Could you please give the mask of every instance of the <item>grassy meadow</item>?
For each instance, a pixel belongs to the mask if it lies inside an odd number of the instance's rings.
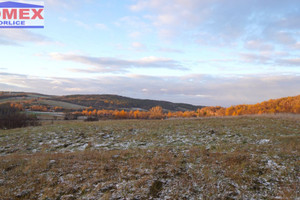
[[[62,199],[66,200],[79,199],[91,200],[96,199],[268,199],[300,199],[300,115],[266,115],[260,116],[226,117],[189,119],[149,120],[118,120],[91,122],[73,121],[59,121],[41,126],[0,131],[0,200],[19,199],[36,199],[47,200]]]

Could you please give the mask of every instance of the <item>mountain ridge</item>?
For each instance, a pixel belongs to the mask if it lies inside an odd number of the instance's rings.
[[[161,106],[164,110],[175,111],[183,111],[198,110],[196,109],[206,107],[204,106],[198,106],[190,104],[184,103],[175,103],[168,101],[159,100],[143,99],[121,96],[122,95],[106,94],[89,94],[85,95],[83,94],[65,95],[61,96],[55,95],[48,95],[36,93],[18,92],[8,92],[0,91],[0,103],[5,101],[9,102],[9,100],[17,101],[28,100],[35,100],[43,104],[45,103],[41,99],[54,101],[58,102],[59,107],[59,102],[63,102],[87,107],[92,107],[96,109],[121,110],[148,110],[156,106]]]
[[[82,105],[87,107],[92,106],[93,108],[104,109],[141,109],[148,110],[156,106],[161,106],[164,110],[178,111],[195,110],[206,106],[198,106],[190,104],[184,103],[175,103],[168,101],[161,100],[143,99],[129,97],[121,96],[122,95],[104,94],[98,95],[92,94],[94,95],[69,95],[56,97],[55,99],[65,102]]]
[[[209,116],[220,116],[253,114],[274,113],[300,113],[300,95],[284,97],[276,99],[269,99],[269,100],[254,104],[241,104],[229,107],[211,106],[199,106],[183,103],[174,103],[167,101],[163,101],[147,99],[140,99],[110,94],[96,94],[80,95],[82,94],[60,96],[46,95],[37,93],[15,92],[0,92],[0,103],[8,103],[21,104],[26,109],[33,110],[78,111],[86,109],[91,110],[116,110],[133,111],[138,110],[143,111],[147,111],[154,107],[159,106],[163,108],[164,112],[191,111],[197,111],[198,115]]]

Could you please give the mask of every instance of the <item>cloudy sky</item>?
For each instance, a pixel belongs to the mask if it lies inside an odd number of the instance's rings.
[[[0,90],[35,92],[58,95],[73,94],[115,94],[138,98],[146,98],[204,105],[216,105],[227,106],[245,103],[255,103],[273,98],[300,95],[300,0],[157,0],[45,0],[45,29],[36,30],[22,29],[24,30],[0,29]]]

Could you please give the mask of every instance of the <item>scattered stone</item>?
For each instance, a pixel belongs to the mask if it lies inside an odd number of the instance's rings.
[[[293,135],[287,136],[284,131],[276,133],[264,131],[264,136],[256,127],[243,131],[243,127],[222,127],[218,125],[202,125],[198,119],[192,128],[178,126],[168,129],[161,128],[153,133],[151,128],[147,129],[142,126],[138,126],[128,132],[125,125],[112,127],[112,125],[98,126],[74,127],[71,132],[69,127],[60,126],[53,135],[47,131],[40,134],[34,131],[28,131],[31,140],[24,141],[23,137],[17,137],[24,132],[13,133],[13,137],[4,136],[0,137],[1,144],[0,155],[4,155],[2,160],[2,176],[0,180],[0,187],[6,187],[18,181],[18,177],[6,178],[13,174],[36,170],[31,165],[36,163],[31,161],[31,155],[39,152],[48,152],[52,150],[56,153],[75,152],[70,154],[66,160],[51,155],[50,159],[37,156],[42,162],[42,170],[37,172],[35,180],[28,181],[28,185],[17,185],[8,189],[12,199],[42,199],[47,200],[62,199],[66,200],[81,199],[87,200],[98,199],[207,199],[285,199],[279,191],[289,190],[289,186],[300,180],[296,177],[298,153],[296,149],[284,157],[280,154],[281,135],[290,140],[298,137],[298,132],[290,130],[286,132]],[[243,170],[240,175],[247,181],[236,184],[234,178],[235,174],[228,174],[231,165],[243,166]],[[30,156],[22,162],[11,163],[8,158],[16,151]],[[248,144],[251,148],[244,152],[246,160],[238,156],[239,146]],[[104,163],[101,156],[95,161],[93,155],[94,151],[109,154],[104,156]],[[72,159],[78,152],[81,156],[90,155],[93,159]],[[39,185],[45,183],[51,191],[40,190]],[[136,150],[136,154],[123,154],[122,152],[131,152]],[[212,187],[216,193],[208,193]],[[254,160],[249,166],[247,159]],[[267,154],[270,149],[275,154]],[[24,190],[30,187],[36,190]],[[77,151],[86,151],[86,153],[81,153]],[[137,161],[133,160],[135,156],[137,156]],[[195,121],[186,121],[190,124]],[[131,132],[137,133],[134,137]],[[6,143],[13,140],[10,145]],[[103,163],[98,166],[98,161]],[[161,157],[161,153],[166,154]],[[100,132],[105,129],[104,133]]]
[[[100,192],[104,193],[108,191],[110,191],[117,188],[116,187],[114,184],[110,184],[100,189]]]
[[[23,198],[29,194],[30,194],[31,191],[29,190],[25,190],[21,192],[16,195],[17,198]]]
[[[49,164],[55,164],[56,162],[56,160],[51,160],[50,159]]]
[[[78,150],[82,151],[86,149],[88,146],[88,144],[85,144],[83,145],[79,147],[78,146]]]
[[[111,157],[115,159],[120,157],[120,155],[114,155]]]
[[[259,141],[258,144],[260,144],[260,145],[269,143],[271,141],[268,139],[263,139]]]
[[[108,134],[101,136],[105,139],[107,139],[111,137],[111,135]]]
[[[59,199],[64,200],[76,200],[77,198],[72,194],[68,194],[70,195],[64,195]]]

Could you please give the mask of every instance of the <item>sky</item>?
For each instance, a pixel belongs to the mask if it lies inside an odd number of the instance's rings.
[[[271,99],[300,95],[300,0],[149,0],[45,0],[45,29],[0,29],[0,90],[34,92],[53,95],[84,94],[114,94],[136,98],[161,100],[210,106],[227,106],[241,104],[252,104]]]

